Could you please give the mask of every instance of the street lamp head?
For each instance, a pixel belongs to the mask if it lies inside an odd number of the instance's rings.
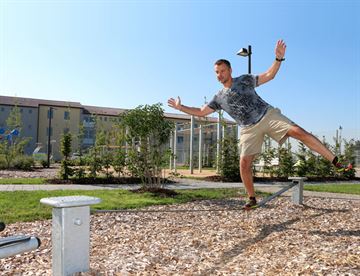
[[[248,73],[251,74],[251,61],[252,49],[250,44],[248,47],[248,49],[244,48],[241,48],[237,53],[237,55],[244,57],[248,57]]]
[[[237,53],[237,55],[245,57],[249,55],[249,53],[247,49],[245,48],[241,48]]]

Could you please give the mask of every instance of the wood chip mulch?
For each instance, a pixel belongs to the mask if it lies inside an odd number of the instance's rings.
[[[267,207],[246,212],[237,210],[220,211],[178,212],[112,213],[100,213],[91,216],[91,245],[90,272],[76,274],[85,276],[94,275],[360,275],[360,201],[319,198],[305,198],[305,206],[295,206],[286,198],[278,198],[269,203]],[[0,260],[0,275],[51,275],[51,220],[28,223],[16,223],[8,226],[1,236],[25,234],[36,235],[41,238],[42,246],[36,251]],[[145,210],[170,210],[179,209],[204,210],[240,207],[243,202],[238,199],[210,200],[177,205],[149,207]]]

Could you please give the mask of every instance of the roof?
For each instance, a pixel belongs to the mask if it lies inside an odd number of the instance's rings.
[[[106,107],[90,106],[82,106],[84,109],[84,113],[102,115],[113,116],[117,116],[122,113],[126,111],[127,111],[127,109],[113,108]]]
[[[110,116],[117,116],[122,113],[127,111],[130,109],[113,108],[107,107],[91,106],[83,105],[79,102],[71,102],[50,100],[16,97],[4,96],[0,96],[0,104],[5,105],[14,105],[26,107],[32,107],[36,108],[40,105],[56,106],[61,107],[66,107],[79,108],[83,109],[85,114],[92,114]],[[191,121],[191,116],[186,114],[168,113],[164,113],[165,117],[170,119],[183,120]],[[205,121],[213,123],[217,122],[219,118],[213,117],[196,117],[197,121]],[[226,123],[231,124],[236,124],[235,122],[230,120],[224,119]]]
[[[40,105],[56,106],[63,107],[67,107],[82,108],[82,106],[80,102],[70,102],[62,101],[48,100],[38,99],[28,98],[4,96],[0,96],[0,104],[7,105],[14,105],[26,107],[37,107]]]

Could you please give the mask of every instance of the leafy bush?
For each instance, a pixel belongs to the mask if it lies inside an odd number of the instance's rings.
[[[169,141],[171,131],[173,128],[173,123],[165,119],[163,109],[161,108],[161,104],[150,105],[141,106],[126,112],[121,116],[123,128],[128,130],[126,137],[127,144],[132,146],[128,149],[127,162],[127,167],[132,175],[140,177],[144,185],[153,186],[159,186],[161,183],[163,169],[170,157],[169,150],[167,146]]]
[[[0,169],[2,170],[7,169],[7,164],[5,158],[2,156],[0,156]]]
[[[26,171],[32,170],[35,164],[35,160],[31,157],[29,156],[21,155],[16,157],[12,160],[11,167],[13,168],[21,170],[28,170]]]
[[[44,169],[45,168],[49,165],[48,164],[47,160],[41,160],[40,162]]]

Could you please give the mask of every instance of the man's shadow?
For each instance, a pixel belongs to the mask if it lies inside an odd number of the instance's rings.
[[[254,237],[245,240],[235,245],[231,250],[225,251],[219,259],[215,262],[213,267],[201,272],[201,275],[213,275],[218,270],[230,262],[237,256],[244,252],[247,248],[263,240],[267,237],[273,233],[280,232],[288,230],[291,225],[303,219],[299,216],[299,217],[291,219],[281,223],[275,224],[264,224],[261,228],[260,232]],[[311,209],[321,212],[305,218],[309,219],[321,216],[325,214],[336,213],[345,213],[350,211],[347,209],[333,209],[319,208],[306,205],[302,205],[307,209]],[[360,231],[337,231],[335,235],[340,235],[342,234],[346,236],[352,235],[359,236]],[[332,232],[320,231],[320,234],[332,236],[333,234]],[[319,234],[318,231],[310,231],[309,234]],[[255,211],[249,211],[252,212],[257,212]]]

